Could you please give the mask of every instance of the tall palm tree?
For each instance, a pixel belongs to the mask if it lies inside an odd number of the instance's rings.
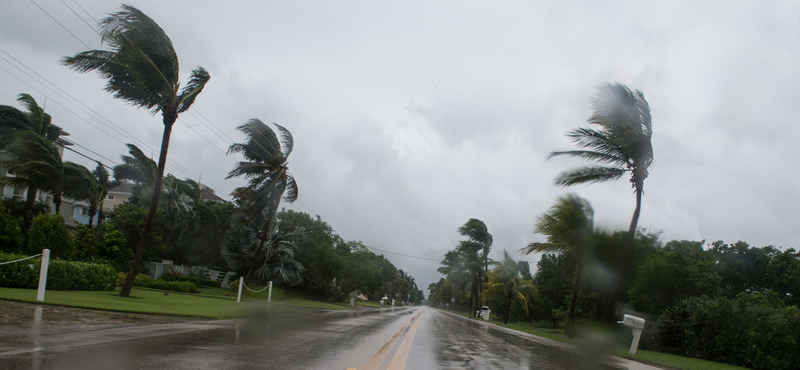
[[[574,316],[580,287],[581,277],[584,262],[589,256],[591,245],[591,238],[593,227],[593,211],[588,201],[574,194],[569,194],[557,199],[556,203],[549,211],[537,219],[534,232],[548,236],[548,242],[533,242],[519,251],[525,254],[565,252],[574,256],[577,262],[576,274],[571,307],[570,308],[567,332],[570,337],[574,335]]]
[[[56,214],[60,212],[63,195],[73,198],[82,199],[89,185],[86,175],[89,171],[84,167],[75,163],[62,161],[61,154],[54,143],[33,131],[25,130],[17,133],[15,139],[5,149],[12,154],[12,158],[2,162],[2,166],[11,169],[18,176],[12,177],[2,176],[1,181],[6,184],[17,186],[30,186],[34,183],[36,187],[49,191],[52,195]]]
[[[488,284],[488,256],[493,242],[493,238],[484,222],[475,218],[471,219],[461,227],[458,230],[461,235],[467,237],[469,241],[481,244],[483,251],[482,255],[484,262],[486,281]]]
[[[162,113],[164,128],[154,189],[160,189],[164,172],[172,127],[179,114],[189,109],[210,78],[208,72],[201,67],[193,70],[188,83],[181,90],[179,80],[179,69],[178,58],[171,41],[160,26],[137,8],[127,5],[122,5],[122,10],[112,14],[100,22],[100,31],[103,43],[108,46],[110,50],[90,50],[63,59],[64,64],[81,73],[96,71],[108,81],[105,89],[116,97],[134,105],[150,110],[152,114]],[[158,206],[160,191],[155,191],[145,223],[140,241],[135,253],[133,261],[118,296],[128,297],[132,288],[135,276],[141,262]]]
[[[571,156],[598,163],[599,165],[581,167],[561,173],[555,180],[556,184],[566,186],[615,180],[630,172],[630,183],[635,192],[636,204],[628,231],[627,248],[632,248],[640,214],[644,180],[648,177],[648,169],[653,161],[652,134],[652,121],[649,106],[641,90],[633,91],[623,84],[616,83],[601,86],[596,97],[592,99],[593,112],[587,122],[598,125],[600,129],[580,128],[570,131],[566,134],[575,144],[584,150],[553,152],[550,156]],[[606,311],[606,320],[613,320],[613,311],[621,286],[621,271],[618,271]]]
[[[243,143],[234,143],[228,148],[228,153],[241,153],[246,160],[237,163],[226,178],[243,177],[249,181],[247,186],[238,188],[233,192],[244,206],[246,214],[250,219],[255,219],[264,209],[268,211],[263,223],[263,231],[261,240],[255,251],[254,258],[245,276],[245,280],[249,280],[257,261],[259,260],[269,236],[281,198],[288,202],[294,202],[298,195],[298,189],[294,178],[288,171],[287,160],[293,149],[293,138],[290,132],[282,126],[275,124],[281,135],[280,139],[270,127],[257,119],[252,119],[237,128],[247,135],[247,141]]]

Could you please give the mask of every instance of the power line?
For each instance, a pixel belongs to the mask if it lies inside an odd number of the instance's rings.
[[[216,125],[201,113],[198,109],[194,108],[191,109],[203,118],[210,124],[218,130],[221,134],[227,138],[229,142],[236,142],[226,134]]]
[[[35,2],[32,0],[28,0],[32,3],[42,11],[49,17],[65,30],[67,32],[71,35],[88,49],[93,49],[90,47],[80,39],[62,24],[51,15]]]
[[[195,116],[191,109],[185,112],[187,113],[193,117],[201,124],[205,127],[211,132],[223,141],[226,145],[230,145],[233,141],[228,138],[228,140],[227,140],[221,136],[215,131],[213,130],[199,118]]]
[[[437,259],[433,259],[424,257],[414,256],[398,253],[384,250],[367,246],[364,245],[367,249],[374,250],[378,251],[395,255],[403,256],[405,257],[418,259],[425,260],[433,261],[437,262],[441,262],[441,260]]]
[[[64,99],[85,113],[111,129],[133,141],[137,144],[152,150],[154,149],[108,119],[81,102],[70,94],[62,89],[21,62],[5,51],[0,48],[0,52],[2,52],[46,82],[69,97],[69,99],[44,83],[38,80],[0,55],[0,59],[2,59],[17,69],[30,78]],[[79,104],[86,108],[85,109],[78,105]],[[97,117],[104,119],[102,120],[98,119]],[[74,102],[70,101],[71,98]]]
[[[100,36],[100,33],[82,17],[76,12],[63,0],[60,1],[74,14],[85,24],[96,33]]]
[[[226,153],[224,150],[220,148],[212,142],[209,139],[202,135],[193,128],[181,119],[179,117],[177,120],[183,124],[192,131],[205,140],[210,144],[216,148],[222,153]]]

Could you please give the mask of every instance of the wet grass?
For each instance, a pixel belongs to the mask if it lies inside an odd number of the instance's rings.
[[[236,303],[236,295],[229,296],[230,290],[218,288],[204,288],[200,294],[181,293],[153,290],[133,289],[130,298],[118,297],[118,288],[113,291],[60,291],[50,290],[46,292],[45,302],[36,302],[37,291],[33,289],[0,288],[0,299],[33,303],[37,303],[120,312],[184,316],[212,319],[234,318],[243,316],[248,309],[266,304],[267,292],[255,294],[248,292],[248,296],[243,293],[242,303]],[[276,298],[273,293],[272,307],[277,310],[286,311],[294,311],[308,308],[319,309],[346,310],[351,308],[328,303],[287,297]]]
[[[118,289],[111,291],[46,291],[45,302],[36,302],[37,291],[32,289],[0,288],[0,299],[34,303],[104,310],[109,311],[166,315],[187,316],[200,318],[217,319],[238,317],[242,315],[245,309],[254,303],[247,302],[237,306],[235,301],[216,299],[210,299],[203,297],[146,290],[133,290],[129,298],[118,297]]]
[[[684,370],[746,370],[746,368],[704,360],[638,349],[632,360],[647,364],[673,369]],[[513,323],[505,324],[497,316],[493,316],[490,322],[496,325],[519,331],[571,345],[579,346],[583,343],[577,338],[569,338],[562,330],[533,327],[526,323]],[[608,354],[621,358],[629,358],[629,346],[614,345],[606,349]],[[606,332],[609,330],[602,324],[588,322],[578,329]],[[473,319],[468,313],[447,311],[465,317]]]

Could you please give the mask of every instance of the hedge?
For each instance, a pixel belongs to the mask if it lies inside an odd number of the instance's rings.
[[[187,281],[167,281],[163,279],[158,279],[154,280],[148,276],[143,274],[140,274],[135,277],[134,286],[149,288],[153,289],[166,290],[189,293],[197,293],[198,289],[194,283]]]
[[[741,293],[733,300],[722,298],[694,297],[681,302],[661,315],[656,325],[656,338],[661,350],[679,355],[699,358],[742,366],[754,369],[800,369],[800,309],[796,306],[785,307],[777,294],[772,293],[765,295]]]
[[[59,260],[51,259],[49,264],[46,288],[50,290],[84,290],[93,291],[112,290],[116,287],[117,271],[111,266],[106,264]],[[23,261],[0,266],[0,286],[4,287],[33,289],[37,288],[41,263],[41,256]],[[0,263],[28,257],[19,254],[0,253]]]

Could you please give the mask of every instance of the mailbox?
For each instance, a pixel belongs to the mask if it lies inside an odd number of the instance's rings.
[[[632,356],[636,353],[643,328],[644,330],[645,323],[645,319],[625,314],[622,321],[617,321],[633,330],[633,338],[629,354]]]
[[[491,311],[488,306],[482,306],[481,309],[480,315],[484,320],[488,321],[490,317]]]

